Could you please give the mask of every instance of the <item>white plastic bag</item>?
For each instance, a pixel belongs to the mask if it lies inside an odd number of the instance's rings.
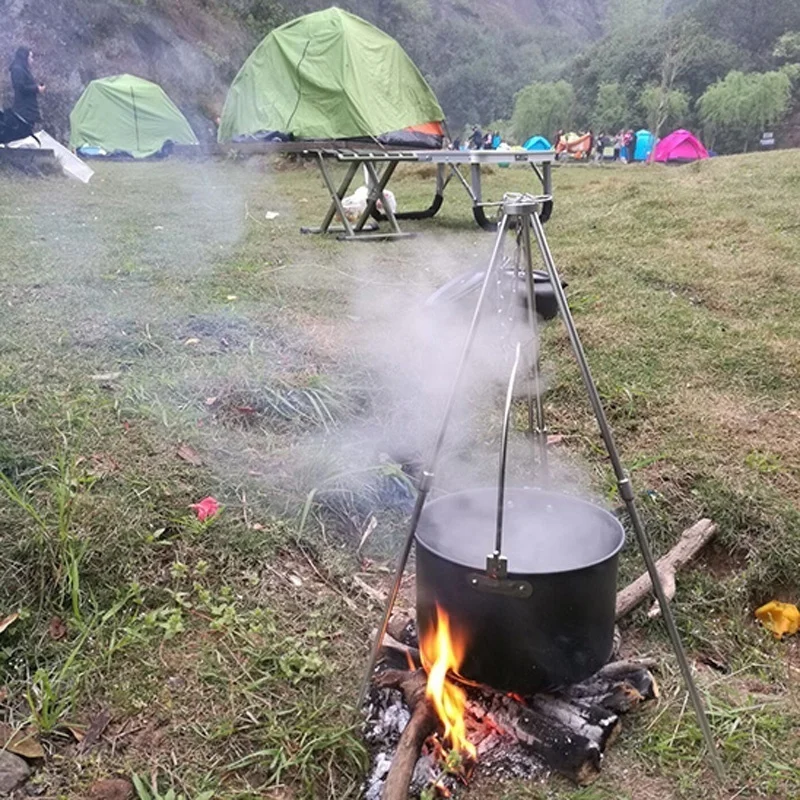
[[[369,189],[365,186],[361,186],[352,194],[347,196],[342,199],[342,204],[347,220],[351,223],[355,223],[365,211],[369,197]],[[397,202],[394,194],[389,190],[384,189],[383,194],[392,213],[397,212]],[[384,213],[384,205],[381,199],[378,199],[376,203],[376,210],[380,213]]]
[[[397,209],[397,203],[395,195],[389,189],[384,189],[383,194],[387,202],[392,213],[396,213]],[[374,188],[374,184],[367,169],[364,165],[362,168],[364,183],[368,190],[372,190]],[[382,200],[379,198],[376,203],[376,210],[380,213],[385,213]]]
[[[347,220],[352,223],[355,223],[366,209],[368,197],[368,190],[365,186],[361,186],[351,195],[346,196],[342,200],[342,204]]]
[[[383,194],[392,213],[396,213],[397,209],[397,202],[394,194],[390,190],[384,189]],[[376,203],[376,209],[381,213],[385,213],[381,199],[379,198]]]

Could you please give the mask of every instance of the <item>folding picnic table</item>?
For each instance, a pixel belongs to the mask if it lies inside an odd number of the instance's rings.
[[[292,153],[312,160],[317,164],[331,201],[319,227],[300,229],[306,233],[334,233],[341,239],[351,241],[396,239],[414,235],[402,231],[398,221],[432,218],[441,209],[445,189],[454,177],[471,198],[474,220],[484,229],[495,230],[495,221],[485,212],[500,208],[503,198],[493,201],[484,199],[480,170],[485,165],[528,164],[540,182],[543,195],[551,198],[544,203],[542,220],[546,222],[552,210],[552,169],[555,158],[555,151],[437,150],[415,150],[368,146],[361,142],[320,143],[302,142],[280,143],[244,143],[230,146],[237,151],[245,153]],[[393,213],[384,193],[399,163],[428,163],[437,165],[434,200],[427,209]],[[369,193],[365,209],[353,223],[348,219],[342,203],[360,167],[365,169]],[[336,185],[330,169],[332,163],[346,164],[345,177]],[[389,230],[380,231],[374,223],[368,226],[370,220],[388,222]],[[337,215],[341,221],[342,227],[332,225]],[[469,180],[461,171],[469,166]]]

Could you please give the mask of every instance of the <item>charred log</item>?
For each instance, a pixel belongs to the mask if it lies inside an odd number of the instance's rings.
[[[521,744],[546,763],[550,769],[558,772],[582,786],[591,783],[599,776],[602,751],[598,743],[579,733],[553,717],[545,715],[507,696],[496,695],[487,716],[494,724],[515,737]]]
[[[626,713],[644,702],[658,698],[659,692],[656,680],[647,667],[649,662],[644,664],[624,661],[611,663],[585,681],[561,690],[560,696],[573,702],[598,705],[616,713]]]
[[[616,713],[594,703],[575,700],[569,700],[544,694],[536,696],[529,701],[528,707],[544,716],[561,724],[570,731],[578,734],[597,745],[601,753],[618,735],[621,725],[621,721]]]

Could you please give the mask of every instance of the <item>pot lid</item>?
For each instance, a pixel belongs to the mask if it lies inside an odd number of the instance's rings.
[[[506,490],[502,555],[507,558],[509,574],[538,574],[562,572],[586,568],[605,561],[616,555],[624,545],[625,535],[621,523],[608,511],[573,496],[537,489],[511,488]],[[497,491],[490,488],[461,491],[437,499],[425,505],[416,534],[417,543],[430,552],[456,564],[473,569],[485,569],[487,556],[493,552],[496,528]]]

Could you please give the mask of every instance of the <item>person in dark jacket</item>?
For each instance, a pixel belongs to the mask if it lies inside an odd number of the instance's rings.
[[[25,123],[32,129],[41,119],[39,104],[39,95],[45,91],[45,86],[37,82],[32,73],[33,53],[29,48],[21,47],[16,51],[15,56],[10,66],[11,79],[14,92],[14,102],[11,110]]]
[[[483,135],[478,126],[473,126],[469,141],[470,148],[474,150],[479,150],[482,148],[483,140]]]

